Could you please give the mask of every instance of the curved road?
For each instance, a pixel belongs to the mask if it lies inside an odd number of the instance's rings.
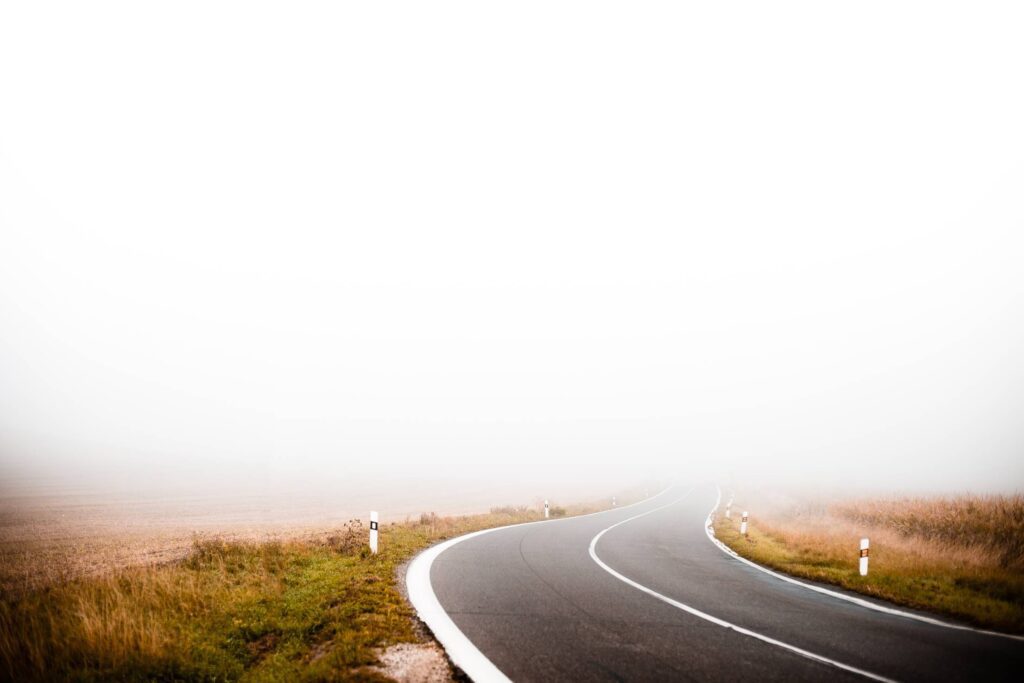
[[[507,527],[448,542],[417,558],[409,569],[410,598],[458,664],[476,679],[615,681],[630,680],[933,680],[956,681],[1024,680],[1024,641],[935,625],[901,616],[883,613],[780,580],[725,554],[706,536],[705,521],[718,496],[714,485],[675,487],[636,505],[587,516]]]

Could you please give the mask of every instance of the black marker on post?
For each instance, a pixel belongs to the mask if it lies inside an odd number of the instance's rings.
[[[378,511],[371,511],[370,516],[370,537],[369,542],[371,553],[377,554],[378,550]]]

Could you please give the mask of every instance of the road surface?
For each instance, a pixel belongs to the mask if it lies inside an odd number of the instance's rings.
[[[451,541],[422,555],[409,567],[410,598],[457,663],[477,680],[552,681],[715,680],[832,680],[965,681],[1024,680],[1024,640],[948,628],[874,610],[780,580],[727,555],[709,539],[704,524],[718,497],[715,485],[672,488],[639,504],[592,515],[502,528]]]

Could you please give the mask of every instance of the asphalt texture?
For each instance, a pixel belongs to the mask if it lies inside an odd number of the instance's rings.
[[[726,555],[707,538],[703,525],[718,496],[713,485],[675,487],[641,504],[588,516],[506,528],[460,542],[436,557],[429,576],[436,596],[457,626],[488,659],[513,681],[718,681],[867,680],[863,676],[805,657],[695,616],[626,584],[600,567],[588,553],[593,537],[614,524],[667,504],[661,509],[615,527],[602,536],[594,549],[600,559],[620,574],[660,594],[757,633],[879,676],[902,681],[969,681],[1024,680],[1024,642],[974,632],[950,629],[879,612],[784,582]]]

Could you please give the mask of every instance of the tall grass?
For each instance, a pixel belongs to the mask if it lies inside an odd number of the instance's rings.
[[[866,527],[891,530],[907,538],[915,537],[960,547],[982,549],[995,554],[1001,567],[1024,570],[1024,496],[986,496],[965,495],[952,498],[937,498],[911,497],[892,499],[879,498],[846,502],[832,505],[830,511],[835,515]]]
[[[413,521],[381,526],[380,553],[371,556],[366,545],[367,529],[356,519],[332,532],[299,540],[266,543],[197,541],[184,560],[157,566],[126,568],[103,575],[51,582],[44,588],[5,594],[0,601],[0,679],[15,681],[53,680],[190,681],[292,681],[387,680],[374,666],[382,646],[422,641],[410,607],[398,591],[396,569],[420,549],[445,538],[487,527],[541,519],[540,511],[523,508],[497,508],[489,514],[449,518],[428,513]],[[593,506],[578,506],[571,513],[591,512]]]
[[[1024,543],[1024,499],[1020,496],[963,496],[951,498],[881,498],[848,500],[830,504],[813,501],[792,501],[787,505],[770,505],[766,497],[737,501],[737,505],[753,510],[748,538],[738,534],[738,521],[719,516],[715,522],[716,535],[740,554],[761,563],[795,575],[832,584],[913,607],[939,612],[979,625],[1024,633],[1024,568],[1020,554]],[[866,535],[872,541],[869,576],[858,575],[858,540]]]

